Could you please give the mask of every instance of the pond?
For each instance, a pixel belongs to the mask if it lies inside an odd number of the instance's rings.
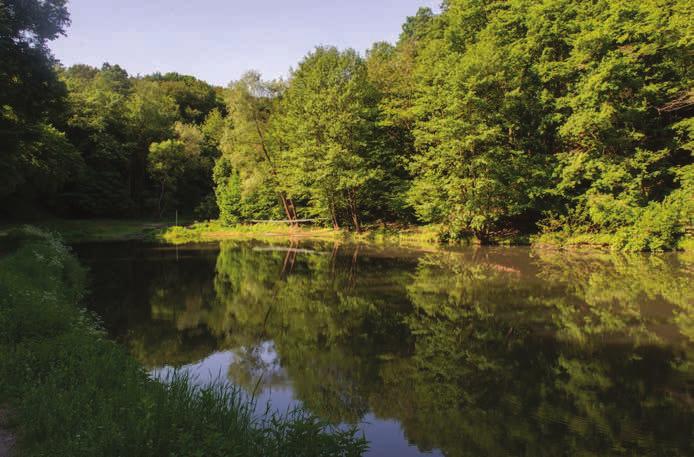
[[[226,242],[175,247],[137,243],[104,243],[75,245],[76,254],[92,270],[88,306],[100,315],[107,331],[155,375],[165,375],[177,367],[189,371],[201,382],[222,377],[256,395],[260,403],[282,411],[300,405],[333,424],[357,424],[371,443],[370,456],[594,455],[694,455],[694,258],[676,254],[624,256],[598,252],[564,252],[515,248],[473,248],[435,252],[369,246],[308,243]]]

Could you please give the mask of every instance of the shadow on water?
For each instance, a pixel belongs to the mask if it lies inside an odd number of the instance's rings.
[[[694,455],[694,259],[673,254],[625,256],[602,253],[566,253],[513,248],[472,248],[455,252],[427,252],[348,245],[309,244],[273,245],[228,242],[214,244],[168,247],[118,243],[80,245],[75,250],[92,271],[91,307],[101,315],[107,330],[151,370],[183,366],[202,377],[221,371],[233,382],[282,408],[297,400],[323,418],[338,423],[362,423],[374,455],[418,455],[429,451],[448,456],[509,455]]]

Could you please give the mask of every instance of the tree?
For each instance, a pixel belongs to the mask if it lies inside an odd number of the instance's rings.
[[[287,90],[283,96],[279,114],[273,118],[273,130],[282,151],[281,171],[282,183],[288,195],[308,202],[308,210],[312,216],[328,216],[337,229],[344,214],[357,232],[361,230],[361,214],[365,192],[369,185],[383,175],[380,163],[370,160],[376,104],[375,91],[369,82],[365,62],[354,50],[339,51],[331,47],[318,47],[303,60],[292,74]]]
[[[560,227],[566,232],[605,232],[614,234],[640,220],[646,208],[660,202],[682,185],[675,176],[693,160],[678,129],[691,113],[691,103],[670,111],[673,101],[686,100],[692,86],[690,67],[692,43],[685,24],[692,11],[681,2],[571,2],[564,0],[483,2],[476,0],[448,0],[439,18],[408,21],[409,26],[421,23],[419,35],[405,29],[402,38],[412,37],[417,46],[415,74],[414,132],[416,151],[410,170],[415,177],[409,199],[422,221],[446,223],[455,232],[471,232],[483,241],[511,230],[533,231],[538,222],[552,230]],[[671,246],[683,231],[673,222],[679,218],[652,218],[655,233],[679,233],[674,236],[663,235],[664,243],[654,240],[653,245]]]
[[[153,179],[160,185],[160,191],[158,201],[158,208],[159,216],[161,217],[171,199],[165,197],[175,192],[178,181],[185,172],[186,163],[189,158],[186,153],[185,144],[179,140],[171,139],[156,143],[151,144],[148,156],[148,170]]]
[[[690,69],[693,44],[691,34],[679,22],[685,17],[692,18],[691,7],[684,1],[667,2],[646,1],[637,3],[621,2],[603,2],[574,8],[574,35],[569,52],[543,66],[541,76],[551,82],[570,79],[571,83],[555,102],[560,109],[558,132],[562,145],[555,171],[558,193],[582,220],[587,229],[614,232],[638,222],[644,217],[644,211],[648,206],[662,201],[680,185],[676,179],[679,168],[692,163],[691,151],[686,148],[686,139],[678,135],[677,126],[692,114],[692,107],[672,110],[667,108],[670,102],[690,92],[694,84]],[[546,28],[539,13],[534,26]],[[672,248],[673,239],[664,244]],[[671,230],[677,230],[673,220]]]
[[[172,72],[164,74],[157,73],[144,77],[145,80],[152,81],[156,83],[158,87],[175,101],[178,109],[179,117],[182,121],[187,123],[202,124],[209,113],[216,109],[220,109],[223,104],[213,86],[192,76]]]
[[[60,196],[62,209],[69,215],[86,216],[120,216],[128,214],[134,206],[131,190],[132,175],[131,164],[135,146],[129,133],[128,102],[133,92],[132,83],[126,71],[117,65],[106,64],[99,69],[83,65],[76,65],[60,71],[60,77],[68,89],[68,103],[66,132],[69,140],[78,150],[85,164],[83,172],[68,183]]]
[[[152,143],[149,148],[147,169],[149,174],[159,187],[159,193],[157,206],[159,217],[163,215],[166,209],[171,206],[183,204],[184,207],[189,207],[195,202],[200,202],[203,197],[204,187],[199,181],[208,178],[212,168],[212,160],[202,155],[204,136],[201,130],[196,126],[179,122],[174,125],[175,138]]]
[[[79,170],[79,159],[72,148],[65,143],[63,134],[59,131],[64,107],[65,87],[59,80],[53,68],[55,61],[46,44],[63,34],[70,22],[65,0],[5,0],[0,3],[0,123],[0,142],[4,156],[0,162],[0,198],[8,197],[16,192],[20,194],[35,194],[34,190],[46,184],[52,189],[56,189]],[[54,168],[55,162],[64,162],[60,171]]]
[[[521,46],[523,36],[519,29],[508,25],[521,16],[493,16],[494,7],[475,1],[450,2],[446,12],[449,28],[442,39],[433,39],[421,53],[417,73],[419,95],[415,108],[419,119],[414,130],[418,152],[410,167],[416,179],[410,193],[410,201],[422,219],[429,222],[446,222],[454,232],[469,231],[483,242],[489,242],[492,234],[508,227],[513,220],[532,218],[532,212],[546,185],[541,179],[547,176],[546,160],[548,152],[536,134],[543,117],[542,107],[535,103],[541,90],[525,48]]]
[[[250,201],[269,192],[275,192],[278,196],[287,220],[292,222],[298,218],[293,200],[287,197],[286,192],[280,189],[278,179],[278,158],[268,131],[270,120],[278,100],[284,88],[282,82],[264,82],[258,72],[248,72],[238,81],[231,83],[226,95],[228,118],[227,128],[221,142],[224,160],[234,168],[234,176],[238,181],[240,197]],[[257,213],[256,210],[245,213]]]
[[[174,123],[178,118],[178,107],[174,99],[170,96],[155,82],[143,80],[138,80],[134,86],[134,93],[128,100],[128,121],[129,135],[133,142],[135,151],[131,157],[130,170],[131,193],[136,204],[141,212],[145,207],[145,192],[147,184],[147,154],[151,143],[163,141],[172,136]]]

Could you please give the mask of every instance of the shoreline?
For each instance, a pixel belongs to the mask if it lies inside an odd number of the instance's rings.
[[[445,242],[440,239],[440,226],[414,226],[396,229],[380,228],[366,229],[361,233],[325,228],[305,228],[281,227],[265,224],[240,225],[228,227],[221,226],[217,221],[196,223],[186,226],[169,227],[158,236],[158,240],[176,245],[194,242],[208,242],[230,240],[244,240],[275,241],[279,239],[347,242],[371,244],[381,246],[389,246],[443,250],[450,248],[477,246],[512,247],[529,247],[535,249],[541,249],[565,251],[607,251],[626,252],[613,247],[614,234],[579,234],[567,237],[563,240],[549,234],[537,234],[498,239],[491,243],[483,244],[472,238]],[[638,252],[690,252],[694,250],[694,237],[682,237],[677,249],[666,251],[635,251]]]
[[[322,227],[295,227],[270,223],[238,224],[234,226],[224,226],[217,221],[195,222],[175,226],[170,222],[141,219],[54,219],[34,224],[43,230],[57,234],[67,243],[77,243],[107,241],[142,241],[161,242],[176,245],[198,242],[210,242],[230,240],[252,240],[274,242],[283,239],[301,241],[332,241],[412,248],[440,249],[481,246],[479,242],[472,238],[450,241],[441,241],[441,226],[427,225],[391,228],[387,227],[368,227],[361,233]],[[495,240],[483,245],[504,247],[523,246],[538,249],[578,251],[621,251],[613,247],[615,235],[606,233],[590,233],[565,236],[553,234],[533,234]],[[666,251],[634,251],[639,252],[694,252],[694,237],[686,236],[680,239],[677,249]],[[21,224],[7,224],[0,227],[0,236],[11,230],[25,226]]]

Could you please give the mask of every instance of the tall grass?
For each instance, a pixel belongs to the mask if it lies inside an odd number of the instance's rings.
[[[21,455],[35,456],[358,456],[364,452],[367,443],[353,430],[336,429],[301,410],[281,415],[270,412],[258,416],[254,402],[233,386],[221,382],[198,386],[184,375],[177,374],[165,381],[151,379],[140,365],[119,346],[106,338],[95,323],[95,318],[76,306],[84,292],[85,272],[66,247],[52,236],[28,227],[0,239],[0,287],[0,402],[9,405],[18,432]]]

